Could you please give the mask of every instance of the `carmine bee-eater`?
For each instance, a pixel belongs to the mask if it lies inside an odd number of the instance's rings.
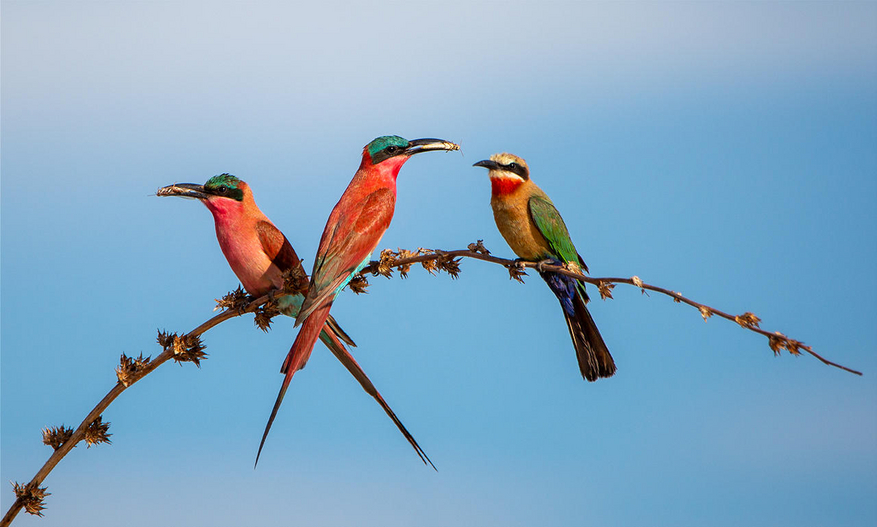
[[[216,233],[221,249],[233,271],[249,294],[258,297],[283,286],[283,272],[303,266],[286,236],[258,209],[248,184],[229,173],[211,177],[204,185],[183,183],[163,187],[157,192],[157,196],[177,196],[201,200],[214,216]],[[331,316],[318,329],[319,338],[358,381],[366,392],[374,398],[393,421],[424,462],[433,465],[425,453],[395,414],[341,341],[355,345]],[[300,293],[295,295],[284,295],[277,298],[278,306],[283,314],[296,318],[305,296]],[[304,367],[304,361],[290,369],[287,359],[280,372],[286,374],[284,388],[295,371]]]
[[[393,217],[396,197],[396,179],[403,164],[414,154],[436,150],[459,150],[459,145],[439,139],[419,139],[410,141],[397,136],[384,136],[375,139],[363,148],[361,165],[331,213],[322,235],[310,280],[309,288],[296,320],[296,326],[302,325],[285,361],[286,375],[266,426],[260,446],[260,451],[269,432],[293,373],[306,363],[329,314],[332,304],[339,293],[368,262]]]
[[[523,159],[509,153],[498,153],[473,165],[488,168],[492,189],[491,205],[497,227],[515,254],[523,260],[542,262],[548,260],[579,272],[588,270],[571,239],[563,219],[547,195],[530,178],[529,167]],[[560,302],[576,352],[582,376],[589,381],[612,376],[616,370],[614,362],[586,306],[589,299],[582,282],[558,273],[539,271],[541,275]]]

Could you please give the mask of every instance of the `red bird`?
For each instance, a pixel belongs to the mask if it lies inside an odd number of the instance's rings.
[[[414,154],[436,150],[459,150],[459,145],[439,139],[421,139],[410,141],[397,136],[384,136],[375,139],[363,148],[361,165],[330,215],[321,239],[310,280],[309,289],[296,320],[296,326],[302,325],[283,366],[283,370],[286,374],[264,432],[257,456],[257,460],[289,384],[294,373],[305,365],[328,318],[332,304],[339,293],[368,262],[393,217],[396,197],[396,179],[403,164]]]

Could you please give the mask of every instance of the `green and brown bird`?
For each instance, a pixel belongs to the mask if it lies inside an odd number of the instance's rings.
[[[576,271],[588,270],[572,241],[564,221],[548,196],[530,178],[529,167],[523,159],[508,153],[498,153],[473,165],[488,168],[492,189],[491,205],[498,229],[516,255],[523,260],[540,262],[548,260]],[[576,353],[582,377],[590,381],[612,376],[616,370],[615,363],[586,306],[588,299],[584,283],[562,274],[548,271],[539,271],[542,277],[560,302]]]
[[[200,200],[212,213],[220,247],[230,266],[248,293],[258,297],[283,286],[283,273],[291,269],[299,269],[304,273],[300,260],[286,237],[257,206],[248,184],[233,175],[222,174],[211,178],[203,185],[184,183],[166,186],[158,190],[157,196],[176,196]],[[342,342],[355,345],[333,318],[328,315],[319,329],[319,338],[361,385],[364,390],[376,400],[425,463],[431,462],[414,438],[398,418]],[[291,317],[298,316],[307,291],[302,293],[282,295],[276,299],[281,313]],[[301,361],[290,371],[288,357],[280,371],[285,375],[285,388],[295,371],[304,367],[306,361]]]

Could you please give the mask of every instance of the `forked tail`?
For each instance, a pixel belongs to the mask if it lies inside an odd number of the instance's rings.
[[[375,399],[415,450],[422,461],[437,470],[435,466],[411,434],[406,428],[383,398],[376,388],[348,350],[341,343],[338,336],[333,332],[331,327],[327,324],[320,336],[321,340],[345,367],[356,379],[365,391]]]

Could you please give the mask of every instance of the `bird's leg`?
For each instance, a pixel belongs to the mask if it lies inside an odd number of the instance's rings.
[[[277,300],[275,296],[278,290],[275,289],[271,289],[267,292],[268,300],[264,306],[266,309],[270,307],[277,307]]]
[[[539,273],[543,273],[544,271],[544,266],[547,265],[555,265],[558,263],[556,260],[548,258],[537,262],[535,267],[536,269]]]

